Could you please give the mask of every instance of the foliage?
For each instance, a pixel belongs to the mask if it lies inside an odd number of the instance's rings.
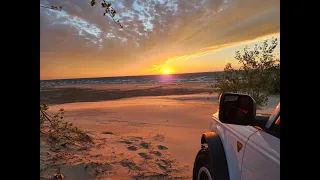
[[[236,51],[235,59],[242,65],[239,69],[234,69],[230,63],[225,66],[223,75],[217,78],[217,82],[216,87],[218,87],[220,93],[224,92],[245,93],[251,95],[255,100],[258,106],[263,106],[267,102],[269,93],[280,93],[280,60],[276,58],[276,55],[274,51],[278,44],[278,40],[274,37],[269,44],[269,40],[265,40],[262,45],[257,45],[252,49],[246,46],[242,51]]]
[[[79,142],[86,142],[93,143],[92,139],[86,133],[82,131],[77,127],[72,124],[63,120],[64,109],[60,109],[58,113],[57,113],[52,116],[47,112],[48,107],[45,103],[40,106],[40,137],[44,138],[45,141],[53,145],[58,144],[72,143]],[[112,7],[111,3],[102,0],[101,7],[105,9],[103,14],[104,16],[108,14],[116,24],[123,28],[119,20],[114,19],[117,12]],[[61,11],[63,7],[61,6],[52,6],[40,5],[41,8],[47,8],[53,10]],[[92,6],[96,5],[96,0],[91,0],[90,5]]]
[[[103,14],[104,16],[108,14],[109,14],[109,15],[115,23],[119,25],[122,29],[123,27],[123,26],[120,22],[119,20],[114,19],[115,15],[116,15],[116,11],[112,8],[114,7],[111,7],[111,3],[107,2],[104,0],[102,0],[101,7],[101,8],[105,8],[105,12]],[[95,0],[91,0],[90,5],[93,6],[97,3],[96,2]]]
[[[73,144],[77,142],[81,142],[92,143],[92,141],[91,137],[86,134],[86,133],[82,131],[76,126],[75,126],[71,123],[66,122],[63,118],[64,110],[65,109],[60,109],[58,113],[57,113],[52,116],[47,112],[48,108],[49,107],[45,104],[41,104],[43,105],[40,105],[40,137],[43,137],[46,142],[52,145],[61,144],[66,144],[68,143]]]
[[[102,0],[101,7],[105,9],[105,13],[104,11],[103,16],[107,15],[108,14],[116,24],[120,26],[120,28],[123,28],[123,26],[120,22],[120,21],[115,19],[116,12],[111,5],[111,3],[107,2],[104,0]],[[46,8],[54,10],[60,11],[62,10],[62,6],[50,6],[40,5],[41,8]],[[96,1],[95,0],[91,0],[90,5],[92,6],[96,5]]]
[[[271,69],[270,70],[274,72],[270,73],[270,79],[271,77],[270,81],[269,92],[272,94],[280,94],[280,65],[281,64],[277,65]]]
[[[92,139],[88,134],[82,131],[71,123],[69,123],[63,120],[64,109],[60,109],[57,113],[52,116],[47,112],[48,107],[46,104],[40,105],[40,166],[40,179],[52,179],[51,177],[47,178],[41,175],[50,176],[50,172],[56,170],[59,172],[53,175],[54,179],[58,179],[63,180],[65,176],[60,172],[60,168],[63,164],[65,159],[73,159],[78,157],[75,153],[80,153],[84,150],[87,151],[90,147],[94,147],[96,144],[96,139]]]
[[[39,7],[46,8],[54,10],[61,11],[62,10],[62,6],[57,7],[59,6],[48,6],[40,5],[41,6]]]
[[[52,166],[47,166],[40,171],[40,179],[41,177],[41,171],[53,166],[58,165],[53,162],[61,157],[65,159],[68,153],[59,148],[63,147],[68,148],[74,147],[78,147],[77,151],[88,150],[88,148],[97,145],[96,142],[97,138],[93,139],[88,134],[81,130],[76,126],[64,120],[63,116],[64,114],[64,109],[60,109],[56,114],[50,115],[48,112],[49,107],[45,103],[40,106],[40,144],[44,141],[46,145],[49,145],[51,151],[56,153],[51,153],[47,152],[46,157],[42,157],[40,152],[40,167],[42,162],[44,165],[46,161],[49,161]],[[111,3],[109,3],[103,0],[100,6],[105,9],[104,16],[108,14],[116,24],[123,28],[119,20],[115,20],[116,11],[111,7]],[[52,10],[61,11],[63,6],[52,6],[40,5],[41,8],[47,8]],[[64,175],[59,172],[59,173],[55,175],[55,179],[64,179]],[[91,0],[90,4],[93,6],[96,4],[95,0]],[[40,101],[45,98],[40,96]],[[40,91],[42,87],[40,84]],[[74,155],[71,159],[75,157]],[[41,146],[40,149],[41,152]]]

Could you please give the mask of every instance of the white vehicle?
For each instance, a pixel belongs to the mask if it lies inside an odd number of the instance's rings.
[[[213,114],[212,118],[209,124],[210,131],[203,134],[201,138],[201,149],[196,156],[193,169],[193,180],[276,180],[280,179],[280,102],[270,117],[257,116],[256,113],[255,101],[248,95],[228,93],[223,93],[219,99],[219,109],[217,113]]]

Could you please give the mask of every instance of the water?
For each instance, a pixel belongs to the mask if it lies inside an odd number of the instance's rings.
[[[174,84],[197,83],[215,83],[215,74],[221,74],[221,72],[205,72],[201,73],[190,73],[182,74],[162,75],[158,75],[138,76],[134,76],[112,77],[90,78],[67,79],[51,80],[40,80],[40,86],[53,86],[62,85],[85,84]]]

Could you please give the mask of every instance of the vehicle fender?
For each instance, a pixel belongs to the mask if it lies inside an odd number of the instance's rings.
[[[201,146],[202,148],[206,147],[203,145],[207,144],[210,159],[212,164],[214,168],[213,169],[214,176],[216,179],[223,180],[229,180],[229,175],[228,166],[224,149],[222,142],[219,136],[216,132],[207,132],[202,135],[201,140]]]

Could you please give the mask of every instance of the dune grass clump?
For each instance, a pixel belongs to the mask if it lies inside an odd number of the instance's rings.
[[[60,109],[56,114],[51,115],[47,112],[48,108],[49,107],[45,104],[41,104],[43,105],[40,105],[40,138],[41,138],[46,142],[52,146],[58,145],[62,146],[66,146],[66,144],[85,143],[93,143],[93,141],[91,137],[86,133],[78,128],[78,127],[73,125],[73,124],[68,122],[63,119],[64,111],[64,109]]]

